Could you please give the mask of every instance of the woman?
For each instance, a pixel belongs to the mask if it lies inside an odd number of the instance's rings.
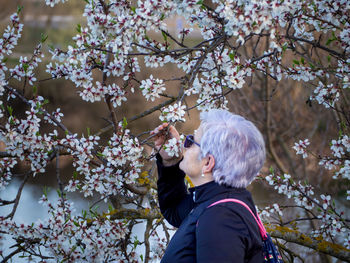
[[[244,263],[263,262],[262,249],[262,241],[258,226],[249,211],[241,205],[233,202],[227,202],[207,207],[217,201],[228,198],[238,199],[247,204],[254,213],[257,213],[252,198],[246,188],[259,172],[265,160],[265,149],[263,137],[256,127],[248,120],[224,110],[211,110],[200,115],[201,123],[193,136],[187,136],[184,145],[184,152],[178,157],[170,157],[161,147],[167,139],[174,138],[179,139],[179,134],[174,127],[165,123],[156,128],[152,133],[156,134],[155,145],[159,151],[157,155],[158,177],[158,195],[160,208],[163,215],[170,224],[178,228],[171,240],[162,259],[161,263],[188,263],[195,262],[202,263],[217,262],[222,263],[229,262]],[[195,186],[187,190],[184,180],[186,174]]]

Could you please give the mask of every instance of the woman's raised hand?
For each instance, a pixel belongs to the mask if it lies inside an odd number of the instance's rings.
[[[180,140],[180,136],[178,132],[174,126],[167,124],[169,123],[164,123],[155,128],[152,132],[151,130],[151,135],[155,134],[154,139],[155,147],[159,152],[162,158],[164,167],[165,166],[170,166],[175,164],[181,160],[182,158],[182,151],[180,148],[180,152],[178,157],[174,156],[169,156],[162,146],[166,143],[169,139],[176,138],[176,140]]]

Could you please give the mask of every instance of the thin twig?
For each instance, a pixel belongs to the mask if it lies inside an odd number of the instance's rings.
[[[12,220],[14,216],[18,206],[24,186],[29,178],[29,176],[31,173],[32,172],[28,172],[27,174],[26,172],[25,178],[24,178],[22,183],[19,188],[16,196],[13,208],[10,214],[5,217],[5,219],[10,218]]]

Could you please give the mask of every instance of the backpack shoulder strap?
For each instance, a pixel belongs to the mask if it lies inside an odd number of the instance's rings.
[[[215,202],[209,205],[207,208],[214,206],[221,203],[232,202],[238,203],[239,204],[243,206],[251,213],[259,227],[260,232],[263,239],[264,241],[267,237],[267,233],[265,228],[258,214],[254,214],[247,204],[240,200],[232,198],[226,198],[228,199],[223,199]]]

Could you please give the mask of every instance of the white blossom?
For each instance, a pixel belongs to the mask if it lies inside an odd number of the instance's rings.
[[[168,122],[185,121],[184,114],[185,116],[185,110],[186,106],[183,106],[182,107],[181,102],[179,102],[162,109],[162,112],[159,118],[161,121]]]
[[[140,88],[142,91],[143,96],[148,100],[154,101],[155,99],[160,97],[160,93],[164,92],[166,89],[162,79],[154,79],[152,75],[150,75],[150,78],[146,80],[142,80],[141,83]]]
[[[307,153],[306,148],[310,143],[308,139],[303,139],[305,140],[299,140],[299,142],[294,144],[296,145],[292,147],[296,152],[296,154],[298,154],[302,155],[303,158],[307,158],[308,154]]]

